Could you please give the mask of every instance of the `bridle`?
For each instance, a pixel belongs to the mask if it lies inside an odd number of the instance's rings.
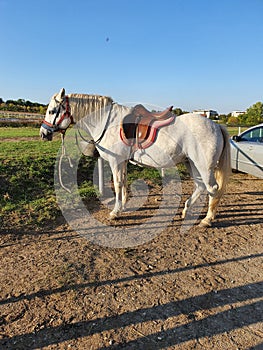
[[[44,119],[41,126],[46,129],[51,133],[58,131],[62,133],[65,133],[70,124],[74,124],[73,116],[72,115],[70,111],[70,108],[68,96],[64,96],[66,97],[62,100],[62,102],[55,101],[59,103],[59,105],[54,118],[52,122],[51,123],[47,121]],[[70,122],[66,128],[61,128],[60,126],[63,121],[69,117],[70,121]],[[65,111],[61,116],[57,122],[57,120],[60,114],[62,108],[66,110]],[[65,101],[66,106],[62,105]]]

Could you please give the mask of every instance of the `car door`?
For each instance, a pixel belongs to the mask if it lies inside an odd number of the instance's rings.
[[[240,135],[240,142],[235,143],[236,147],[236,162],[237,170],[253,175],[258,177],[263,178],[263,127],[259,127],[257,128],[251,129],[247,131]]]
[[[257,176],[258,177],[263,178],[263,142],[257,142],[259,143],[254,143],[254,145],[252,147],[252,157],[254,160],[256,164],[254,166],[253,175]]]

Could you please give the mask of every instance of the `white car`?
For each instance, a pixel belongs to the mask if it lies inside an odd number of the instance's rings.
[[[250,128],[238,135],[233,136],[230,140],[231,148],[231,163],[232,169],[250,174],[263,179],[263,123],[258,125],[257,125]]]

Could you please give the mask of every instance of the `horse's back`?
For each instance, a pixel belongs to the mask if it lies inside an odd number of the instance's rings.
[[[181,123],[186,125],[188,129],[192,131],[195,135],[195,133],[201,134],[204,132],[220,133],[220,129],[219,125],[212,120],[203,116],[200,114],[190,113],[186,113],[188,114],[184,114],[177,117],[177,121]]]
[[[213,142],[217,142],[217,140],[222,140],[222,135],[221,130],[219,125],[210,119],[200,115],[192,113],[188,113],[177,117],[176,128],[183,132],[184,136],[187,136],[187,138],[195,138],[198,143],[202,142],[209,143]]]

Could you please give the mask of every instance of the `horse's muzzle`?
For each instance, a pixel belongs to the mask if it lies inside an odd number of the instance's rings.
[[[43,141],[52,141],[53,135],[53,133],[48,133],[40,132],[40,136]]]

